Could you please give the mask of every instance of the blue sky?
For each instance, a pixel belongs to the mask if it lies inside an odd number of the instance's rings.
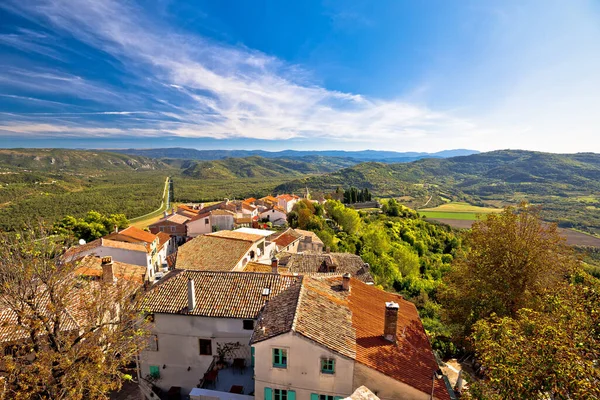
[[[354,1],[192,1],[4,0],[0,5],[0,147],[169,147],[273,149],[377,149],[407,151],[435,151],[454,148],[488,149],[517,148],[555,152],[600,151],[600,3],[596,1]]]

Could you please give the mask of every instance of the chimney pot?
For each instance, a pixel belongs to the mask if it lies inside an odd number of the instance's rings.
[[[398,312],[399,308],[399,304],[394,302],[385,302],[386,310],[385,308],[384,331],[384,338],[389,341],[395,343],[396,341]]]
[[[278,272],[278,259],[275,257],[274,256],[271,260],[272,273],[277,274]]]
[[[114,267],[111,256],[107,256],[102,258],[101,262],[102,272],[102,277],[103,281],[111,283],[115,281],[114,272]]]
[[[196,305],[195,292],[194,281],[190,278],[188,278],[187,286],[188,292],[188,313],[190,313],[194,311]]]
[[[350,290],[350,286],[351,274],[349,273],[345,273],[342,277],[342,287],[344,291],[348,291]]]

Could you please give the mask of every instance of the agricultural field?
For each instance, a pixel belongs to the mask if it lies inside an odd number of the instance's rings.
[[[472,221],[476,220],[478,216],[493,213],[497,213],[503,210],[499,208],[481,207],[462,202],[451,202],[432,208],[418,209],[419,214],[427,218],[432,219],[463,220]]]

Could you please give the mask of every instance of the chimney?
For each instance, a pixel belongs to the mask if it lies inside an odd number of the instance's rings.
[[[389,341],[395,343],[396,341],[397,323],[399,306],[398,303],[392,302],[386,302],[385,316],[384,323],[384,338]]]
[[[196,305],[195,292],[194,281],[190,278],[188,278],[187,286],[188,292],[188,313],[190,313],[194,310]]]
[[[103,281],[111,283],[115,281],[113,264],[111,256],[105,256],[107,257],[102,257],[101,261],[102,273],[102,277]]]
[[[278,272],[278,259],[275,257],[274,256],[271,260],[272,273],[277,274]]]
[[[116,233],[120,232],[118,230],[118,225],[115,224],[114,227],[114,232]]]
[[[325,250],[326,253],[330,253],[330,248],[328,245]]]
[[[174,215],[176,211],[175,207],[172,207],[171,211],[171,215]]]
[[[350,286],[351,274],[349,273],[345,273],[342,277],[342,287],[344,291],[350,291]]]
[[[165,219],[168,215],[168,212],[165,210],[163,214],[163,216]]]

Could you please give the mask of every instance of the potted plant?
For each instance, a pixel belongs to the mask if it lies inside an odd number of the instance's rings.
[[[228,365],[226,359],[231,357],[234,351],[238,350],[241,346],[241,342],[229,342],[225,343],[217,343],[217,351],[218,359],[216,365],[220,369],[225,367]]]

